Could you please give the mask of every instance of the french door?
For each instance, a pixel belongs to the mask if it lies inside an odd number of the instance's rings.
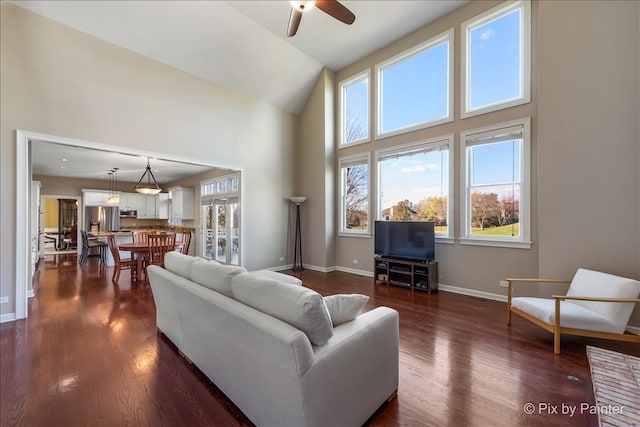
[[[202,240],[204,244],[203,251],[204,256],[222,263],[236,265],[240,265],[240,229],[239,225],[240,211],[240,206],[236,197],[225,199],[214,199],[210,205],[203,205],[203,214],[202,216],[205,220],[205,226],[203,230],[204,235]]]

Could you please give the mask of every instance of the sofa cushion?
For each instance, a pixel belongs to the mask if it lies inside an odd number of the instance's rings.
[[[324,300],[330,315],[331,320],[334,327],[355,319],[369,300],[369,296],[358,294],[338,294],[324,297]]]
[[[265,279],[274,280],[283,283],[287,283],[295,285],[302,286],[302,280],[296,277],[274,271],[270,270],[262,269],[264,270],[259,270],[247,273]]]
[[[214,261],[206,261],[204,262],[194,262],[191,266],[191,280],[203,286],[218,292],[228,297],[233,298],[233,294],[231,288],[231,282],[234,277],[247,271],[242,267],[220,264]]]
[[[165,268],[173,273],[185,278],[191,279],[191,267],[194,262],[207,262],[203,259],[194,257],[187,255],[182,254],[176,251],[166,252],[164,263],[165,261]]]
[[[263,278],[258,275],[247,273],[238,275],[232,279],[232,288],[233,296],[236,300],[262,312],[270,315],[291,325],[304,332],[312,344],[319,346],[326,344],[333,334],[332,324],[323,297],[315,291],[302,287]]]

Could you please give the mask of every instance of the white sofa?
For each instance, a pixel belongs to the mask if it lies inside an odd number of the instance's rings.
[[[360,426],[389,398],[394,396],[398,386],[399,349],[399,317],[396,311],[386,307],[375,308],[337,326],[336,308],[314,291],[295,284],[298,279],[278,273],[265,271],[248,273],[242,268],[223,265],[173,252],[165,257],[165,269],[150,265],[148,272],[157,311],[157,327],[193,363],[236,404],[251,421],[260,426]],[[338,303],[337,311],[345,307]]]

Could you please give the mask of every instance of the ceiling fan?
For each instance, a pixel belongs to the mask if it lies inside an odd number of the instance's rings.
[[[290,1],[292,7],[288,25],[287,37],[291,37],[295,35],[300,24],[303,13],[307,12],[315,6],[332,17],[348,25],[352,24],[355,20],[355,15],[347,8],[336,0],[313,0],[309,1]]]

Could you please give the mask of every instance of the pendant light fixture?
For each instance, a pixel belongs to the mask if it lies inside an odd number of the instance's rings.
[[[136,185],[135,190],[139,193],[153,195],[160,193],[161,189],[156,180],[151,170],[149,162],[149,158],[147,158],[147,164],[146,169],[142,176]],[[146,175],[146,181],[144,180]]]
[[[110,180],[110,196],[107,201],[111,204],[119,204],[119,195],[117,191],[117,172],[119,168],[113,168],[108,172]]]

